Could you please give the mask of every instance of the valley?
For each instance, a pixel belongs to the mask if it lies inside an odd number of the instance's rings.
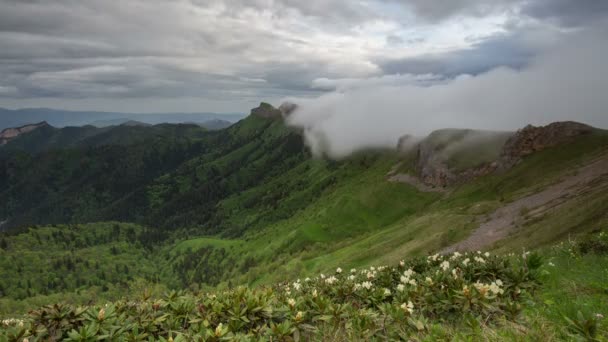
[[[138,137],[129,132],[129,141],[122,139],[123,129],[108,131],[102,141],[96,136],[73,142],[54,139],[61,131],[35,137],[36,131],[20,137],[0,151],[0,172],[4,175],[0,190],[4,200],[1,212],[8,220],[0,254],[5,263],[0,271],[1,309],[3,314],[28,310],[60,298],[75,303],[118,298],[150,286],[160,292],[185,287],[193,291],[230,288],[239,285],[260,286],[330,271],[338,267],[353,268],[396,263],[400,260],[433,254],[483,250],[507,252],[524,248],[544,248],[569,236],[584,235],[608,223],[606,204],[608,133],[597,129],[522,157],[513,167],[438,186],[431,180],[444,179],[439,172],[425,182],[416,171],[419,161],[411,152],[366,151],[339,161],[311,157],[296,130],[284,126],[280,119],[252,116],[222,131],[207,132],[183,126],[123,128],[125,133],[135,129],[149,132]],[[454,156],[433,157],[435,166],[445,160],[477,167],[492,160],[460,161],[463,156],[455,149]],[[500,156],[500,149],[489,155]]]

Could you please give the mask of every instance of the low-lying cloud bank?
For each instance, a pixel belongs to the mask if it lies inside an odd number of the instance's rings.
[[[591,28],[565,34],[558,44],[539,53],[535,60],[522,70],[498,68],[476,76],[463,75],[449,80],[436,80],[430,75],[421,78],[409,75],[380,77],[371,79],[317,80],[315,86],[320,87],[335,87],[335,91],[313,99],[288,99],[299,104],[298,109],[288,117],[288,123],[304,129],[307,142],[315,154],[339,158],[365,148],[395,147],[400,136],[407,134],[420,136],[441,128],[466,128],[496,130],[514,130],[529,124],[540,125],[556,121],[573,120],[608,129],[608,50],[608,23],[604,22]]]

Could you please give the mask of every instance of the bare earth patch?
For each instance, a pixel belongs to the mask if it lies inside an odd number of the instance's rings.
[[[573,173],[566,175],[558,182],[537,193],[523,197],[498,209],[491,214],[486,222],[482,223],[468,238],[444,249],[440,253],[445,254],[457,251],[473,251],[485,248],[506,237],[517,228],[516,221],[523,215],[530,215],[535,216],[558,207],[569,199],[587,191],[596,190],[600,187],[608,187],[608,155],[604,155],[587,165],[579,168]]]
[[[391,171],[387,175],[387,180],[390,182],[395,182],[408,184],[414,187],[418,190],[422,192],[437,192],[441,193],[445,192],[445,189],[440,187],[434,187],[423,183],[418,177],[403,173],[397,173],[397,170],[401,164],[401,162],[393,167]]]

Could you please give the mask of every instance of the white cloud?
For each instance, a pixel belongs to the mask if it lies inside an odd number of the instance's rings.
[[[608,128],[608,69],[604,66],[608,56],[608,46],[603,43],[608,32],[608,23],[593,28],[564,36],[560,44],[541,53],[528,68],[519,71],[506,68],[499,68],[477,76],[462,76],[435,85],[393,84],[391,80],[373,78],[368,81],[357,80],[357,85],[313,99],[290,99],[300,105],[299,109],[289,117],[290,124],[306,128],[306,139],[314,152],[339,158],[358,150],[371,147],[394,147],[399,137],[405,134],[423,135],[437,129],[448,128],[468,128],[502,130],[513,130],[528,124],[544,124],[560,120],[575,120]]]

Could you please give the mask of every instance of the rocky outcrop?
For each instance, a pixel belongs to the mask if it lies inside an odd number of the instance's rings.
[[[545,126],[537,127],[529,125],[520,130],[505,143],[498,165],[500,169],[506,170],[516,165],[526,156],[545,149],[561,144],[569,142],[580,136],[592,133],[595,129],[593,127],[577,122],[567,121],[569,122],[556,122]]]
[[[445,187],[455,182],[455,175],[447,166],[440,153],[436,153],[434,146],[426,141],[422,141],[418,146],[416,160],[416,170],[422,182],[427,185],[435,187]]]
[[[471,134],[479,134],[474,131],[466,130],[459,131],[455,130],[438,131],[433,133],[412,148],[410,147],[414,138],[410,136],[404,136],[399,140],[398,148],[401,152],[407,149],[416,151],[415,170],[421,182],[428,186],[441,188],[470,181],[476,178],[490,174],[494,172],[507,170],[516,165],[526,156],[551,147],[570,142],[583,135],[592,133],[595,129],[590,126],[575,122],[557,122],[541,127],[528,126],[513,134],[509,133],[508,140],[503,133],[503,138],[498,137],[494,142],[500,141],[493,150],[497,152],[492,160],[486,159],[465,169],[455,169],[450,167],[448,150],[452,152],[459,149],[474,148],[480,143],[485,144],[492,142],[492,138],[478,141],[474,144],[462,142],[470,140]]]
[[[267,103],[263,102],[259,105],[259,106],[251,110],[251,115],[267,119],[282,119],[283,116],[281,110],[278,109]]]
[[[23,134],[28,133],[41,127],[48,126],[48,122],[41,122],[36,124],[30,124],[14,128],[6,128],[0,132],[0,146],[6,144],[12,140]]]
[[[293,113],[298,107],[298,105],[294,103],[290,102],[285,102],[281,104],[278,109],[280,110],[283,116],[283,117],[287,117]]]

